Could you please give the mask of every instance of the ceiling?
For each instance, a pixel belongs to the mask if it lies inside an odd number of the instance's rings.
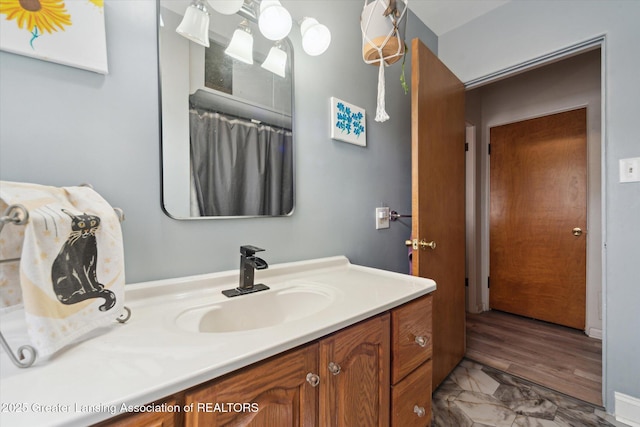
[[[415,13],[418,18],[422,21],[438,36],[458,27],[490,11],[507,3],[512,0],[411,0],[408,4],[410,9]]]

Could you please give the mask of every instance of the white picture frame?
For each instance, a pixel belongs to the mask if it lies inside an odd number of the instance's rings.
[[[330,97],[330,104],[331,118],[330,122],[331,128],[330,134],[332,139],[361,146],[366,146],[366,112],[364,109],[354,105],[335,97]]]
[[[64,1],[45,3],[40,2],[40,9],[36,11],[26,10],[20,2],[8,2],[0,16],[0,50],[104,74],[108,73],[104,11],[104,0],[85,0],[83,1]]]

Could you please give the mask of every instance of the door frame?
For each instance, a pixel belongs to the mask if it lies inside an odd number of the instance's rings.
[[[595,49],[600,48],[601,63],[600,90],[601,99],[600,106],[601,115],[600,120],[601,129],[600,142],[600,200],[599,205],[600,221],[589,223],[590,228],[599,227],[601,238],[601,245],[593,249],[594,243],[588,240],[587,245],[599,254],[599,260],[602,270],[600,275],[589,274],[589,269],[593,262],[589,262],[589,251],[587,255],[587,289],[592,280],[601,280],[601,297],[598,305],[602,319],[602,330],[590,329],[586,331],[589,336],[606,340],[606,307],[603,302],[607,289],[604,253],[606,238],[606,209],[605,205],[607,168],[605,163],[606,155],[606,39],[604,34],[555,51],[551,52],[521,63],[472,80],[465,83],[466,90],[474,89],[522,73]],[[479,253],[479,268],[474,281],[470,280],[470,285],[475,282],[475,292],[481,295],[481,310],[485,311],[489,309],[489,292],[487,280],[489,276],[489,261],[488,257],[489,249],[489,180],[488,173],[479,172],[478,179],[483,190],[479,196],[481,205],[480,211],[475,210],[475,215],[480,215],[479,228],[475,237],[481,241],[470,247],[471,252]],[[481,164],[485,172],[489,170],[489,156],[483,154]],[[476,147],[484,153],[487,151],[488,134],[484,145]],[[607,345],[603,345],[603,365],[606,358],[605,350]],[[588,198],[589,211],[595,202]],[[504,123],[491,123],[490,126],[497,126]],[[527,116],[517,120],[527,120]],[[546,114],[551,114],[558,111],[550,111]],[[577,105],[567,109],[580,107]],[[469,296],[473,294],[469,288]]]
[[[476,153],[478,148],[476,133],[477,126],[467,121],[465,125],[466,154],[465,157],[465,200],[466,244],[466,274],[465,278],[466,282],[465,302],[466,310],[471,313],[479,313],[484,311],[481,298],[481,290],[479,280],[479,256],[480,251],[476,250],[478,243],[476,236],[478,236],[477,215],[478,192],[476,186],[478,178],[477,157]]]

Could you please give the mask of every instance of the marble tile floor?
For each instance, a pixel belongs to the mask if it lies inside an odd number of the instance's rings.
[[[486,366],[464,359],[434,393],[432,403],[433,427],[566,427],[613,426],[625,426],[614,420],[600,408]]]

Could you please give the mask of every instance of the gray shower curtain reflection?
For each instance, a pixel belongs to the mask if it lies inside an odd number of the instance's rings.
[[[260,215],[277,216],[290,214],[293,209],[293,188],[292,135],[291,131],[199,109],[190,109],[190,148],[194,191],[200,216],[256,216]]]

